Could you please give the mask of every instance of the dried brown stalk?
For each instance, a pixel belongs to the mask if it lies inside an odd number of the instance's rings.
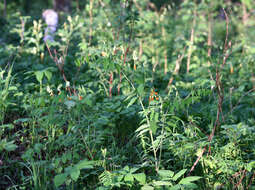
[[[178,75],[179,73],[180,68],[182,60],[184,56],[184,54],[186,47],[184,47],[184,51],[182,55],[178,55],[178,57],[176,61],[175,69],[174,70],[173,75]],[[169,80],[167,87],[167,91],[169,89],[173,81],[174,77],[172,76]]]
[[[207,43],[208,47],[208,59],[209,59],[210,59],[211,55],[212,47],[212,22],[211,13],[209,13],[208,20],[208,39]],[[208,60],[208,65],[210,66],[211,64],[212,63]]]
[[[196,10],[194,10],[193,19],[192,30],[191,28],[190,43],[188,52],[187,63],[187,73],[189,73],[190,68],[190,64],[191,58],[193,47],[194,41],[194,37],[196,22]]]
[[[140,61],[143,53],[143,41],[141,40],[139,44],[139,56],[138,58]]]
[[[159,63],[158,56],[158,52],[156,49],[156,56],[154,57],[152,57],[152,63],[156,63],[154,64],[153,65],[153,69],[152,69],[154,73],[156,70],[156,68]]]
[[[65,55],[61,56],[58,57],[58,55],[56,49],[54,49],[54,57],[52,53],[52,52],[49,47],[47,43],[46,42],[46,46],[48,50],[50,56],[57,66],[65,82],[67,83],[68,81],[66,77],[64,71],[64,67],[63,69],[64,65]],[[67,89],[70,95],[72,94],[71,91],[70,87],[68,86],[67,85]],[[76,95],[75,89],[74,92]]]
[[[89,36],[90,34],[89,39],[89,44],[91,44],[93,31],[93,26],[92,28],[93,20],[93,4],[94,0],[90,0],[90,7],[89,11],[90,23]]]
[[[223,87],[221,83],[221,70],[224,66],[229,55],[228,53],[227,55],[227,51],[231,45],[230,41],[228,41],[229,27],[229,19],[227,14],[225,10],[223,9],[226,19],[226,35],[224,48],[223,53],[224,56],[223,57],[222,63],[219,69],[216,70],[216,88],[218,96],[217,114],[215,123],[211,133],[209,137],[208,136],[208,141],[211,142],[214,136],[216,129],[216,128],[220,126],[220,114],[222,115],[222,119],[224,122],[224,118],[222,112],[222,105],[224,98],[224,91]],[[203,155],[205,151],[207,146],[205,146],[197,159],[194,163],[192,167],[189,172],[189,176],[191,174],[198,162],[201,158]],[[210,151],[210,145],[209,147],[209,153]]]
[[[235,186],[235,189],[237,189],[241,184],[245,176],[246,176],[247,170],[244,170],[239,173],[241,174],[242,173],[243,174],[239,181]]]
[[[248,18],[249,16],[247,12],[246,6],[244,2],[242,2],[242,8],[243,12],[242,19],[243,25],[246,26],[247,24]]]
[[[247,190],[249,189],[252,184],[253,181],[255,177],[255,171],[252,176],[248,186],[247,185]]]
[[[164,53],[164,73],[166,76],[167,72],[168,65],[167,58],[167,49],[165,46]],[[166,34],[164,26],[161,27],[163,40],[166,42]]]

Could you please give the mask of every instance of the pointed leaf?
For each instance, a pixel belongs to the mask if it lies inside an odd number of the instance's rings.
[[[173,177],[174,182],[175,181],[177,180],[183,175],[184,175],[187,170],[188,169],[184,169],[180,171]]]
[[[46,76],[49,82],[51,80],[52,76],[52,72],[51,72],[47,70],[45,71],[44,72],[44,73]]]
[[[124,181],[129,182],[133,182],[134,180],[134,178],[132,174],[131,173],[127,173],[129,174],[125,175]]]
[[[77,164],[76,163],[75,167],[80,170],[81,169],[89,169],[93,168],[94,161],[93,163],[93,161],[83,160],[81,161]]]
[[[199,180],[201,177],[197,176],[191,176],[189,177],[184,178],[178,183],[180,184],[184,184],[184,185],[189,183],[195,181]]]
[[[159,170],[158,173],[160,176],[164,178],[165,177],[173,178],[172,177],[174,176],[174,172],[170,170]]]
[[[38,82],[41,83],[44,75],[44,72],[42,71],[37,71],[34,73]]]
[[[138,174],[133,174],[134,178],[139,182],[142,184],[145,184],[146,182],[146,175],[143,173],[136,173]]]
[[[133,97],[127,106],[127,108],[134,104],[136,102],[137,98],[138,97]]]
[[[163,181],[157,181],[153,182],[154,185],[159,186],[170,186],[173,184],[171,182]]]
[[[67,175],[65,172],[64,174],[60,174],[54,177],[54,183],[56,187],[57,187],[63,184],[65,181],[67,177]]]
[[[80,174],[80,170],[75,167],[71,170],[70,174],[71,178],[75,181],[77,181],[77,179],[78,179]]]
[[[14,142],[15,141],[6,142],[6,138],[5,141],[3,139],[2,142],[0,141],[2,144],[3,142],[3,148],[8,151],[14,151],[17,147],[16,143],[15,145]]]

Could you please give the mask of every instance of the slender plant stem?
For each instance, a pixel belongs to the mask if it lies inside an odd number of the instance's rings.
[[[157,153],[156,155],[157,151],[156,148],[154,146],[155,143],[154,142],[153,133],[152,135],[152,130],[149,128],[149,133],[152,145],[153,153],[155,161],[155,170],[158,171],[159,169],[158,161],[157,157]],[[141,97],[137,95],[138,99],[143,111],[145,114],[146,120],[148,127],[150,126],[150,121],[148,115],[142,102],[142,101]],[[136,89],[133,84],[128,78],[125,74],[125,73],[122,72],[123,75],[130,84],[132,86],[133,90],[137,90]]]

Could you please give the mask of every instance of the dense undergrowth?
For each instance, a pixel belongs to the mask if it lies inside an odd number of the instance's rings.
[[[15,4],[9,4],[9,13],[5,18],[1,16],[0,56],[0,189],[134,189],[152,190],[177,189],[255,189],[255,100],[255,67],[254,60],[255,44],[254,17],[255,3],[248,0],[234,3],[219,1],[186,1],[177,3],[173,1],[166,4],[150,1],[108,1],[92,0],[68,16],[63,12],[54,43],[44,44],[43,39],[45,25],[40,18],[41,12],[33,12],[32,16],[22,16],[26,13],[12,11]]]

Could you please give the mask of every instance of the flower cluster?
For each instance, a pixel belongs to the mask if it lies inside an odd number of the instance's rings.
[[[67,95],[67,99],[70,100],[72,100],[72,96],[77,96],[79,100],[82,100],[83,98],[81,95],[77,94],[78,93],[74,90],[76,89],[70,89],[70,86],[68,86],[68,83],[65,89],[68,93],[69,91],[69,95]],[[52,89],[51,89],[48,85],[46,89],[47,91],[50,95],[50,96],[54,96],[54,93]],[[58,93],[57,94],[57,95],[61,95],[62,91],[61,90],[62,85],[59,85],[57,88]],[[59,102],[62,102],[61,98],[59,98]]]
[[[149,102],[154,101],[154,100],[158,101],[159,99],[158,93],[153,89],[152,88],[149,98]]]

